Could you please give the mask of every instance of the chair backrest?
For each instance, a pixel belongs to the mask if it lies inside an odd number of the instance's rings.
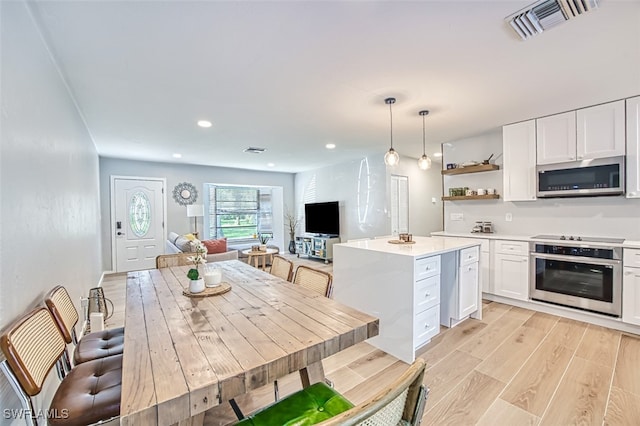
[[[66,343],[71,343],[73,340],[74,328],[78,321],[79,317],[78,313],[69,294],[63,286],[55,286],[45,298],[45,304],[51,313],[56,324],[59,328]]]
[[[371,426],[387,426],[403,424],[408,425],[416,425],[420,424],[428,391],[423,384],[425,367],[426,363],[423,359],[418,358],[396,381],[384,388],[374,396],[363,403],[332,418],[318,424],[317,426],[352,426],[356,425]]]
[[[30,312],[8,328],[0,338],[0,348],[4,354],[13,374],[16,378],[27,395],[32,396],[37,395],[41,391],[43,383],[51,369],[61,357],[66,347],[66,344],[60,331],[48,309],[41,307]]]
[[[317,292],[327,297],[331,297],[332,283],[332,276],[330,273],[312,268],[301,265],[297,267],[293,282],[294,283]]]
[[[293,269],[293,262],[290,261],[279,255],[274,255],[273,258],[270,273],[275,276],[279,277],[287,281],[291,281]]]
[[[175,254],[160,255],[156,257],[156,268],[158,269],[167,267],[191,265],[193,263],[187,259],[195,254],[193,253],[177,253]]]

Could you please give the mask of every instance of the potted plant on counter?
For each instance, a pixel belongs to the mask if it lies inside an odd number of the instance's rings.
[[[187,257],[187,260],[195,266],[188,270],[187,276],[190,280],[189,291],[192,293],[199,293],[205,290],[205,283],[203,278],[201,277],[198,269],[200,264],[206,264],[207,247],[198,240],[192,242],[195,248],[193,256]]]

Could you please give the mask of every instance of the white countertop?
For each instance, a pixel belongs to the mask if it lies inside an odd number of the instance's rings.
[[[466,232],[468,233],[458,232],[439,231],[437,232],[432,232],[431,235],[435,236],[456,237],[469,238],[496,239],[505,240],[528,241],[532,240],[530,235],[511,235],[507,234],[487,233],[476,233]]]
[[[458,250],[479,245],[480,242],[472,238],[445,238],[437,236],[431,237],[412,236],[416,244],[390,244],[386,238],[367,240],[362,240],[338,244],[334,245],[334,249],[338,246],[348,247],[400,255],[411,256],[416,258],[444,253],[455,250]]]
[[[430,234],[434,236],[452,237],[475,238],[484,239],[503,240],[524,241],[529,242],[533,241],[540,242],[547,242],[558,243],[558,240],[551,240],[547,239],[533,238],[535,236],[523,235],[514,235],[491,233],[462,233],[442,231],[437,231]],[[566,244],[582,244],[590,246],[622,247],[625,248],[640,248],[640,241],[636,241],[626,240],[622,243],[606,243],[588,242],[574,241],[566,240]]]

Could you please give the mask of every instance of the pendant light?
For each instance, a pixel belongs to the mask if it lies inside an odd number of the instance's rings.
[[[396,103],[396,98],[386,98],[385,103],[389,105],[390,117],[390,147],[389,151],[385,154],[384,159],[385,164],[389,166],[396,166],[399,162],[399,156],[397,152],[393,148],[393,133],[392,122],[393,124],[392,117],[392,104]]]
[[[423,153],[422,157],[418,160],[418,164],[419,168],[423,170],[427,170],[431,168],[432,160],[426,155],[425,148],[425,117],[429,114],[429,110],[423,110],[418,113],[422,116],[423,124]]]

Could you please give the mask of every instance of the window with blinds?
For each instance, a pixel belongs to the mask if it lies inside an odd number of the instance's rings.
[[[251,239],[259,232],[272,232],[272,202],[271,191],[263,188],[251,187],[208,185],[208,208],[209,238],[220,238],[225,237],[229,240]]]

